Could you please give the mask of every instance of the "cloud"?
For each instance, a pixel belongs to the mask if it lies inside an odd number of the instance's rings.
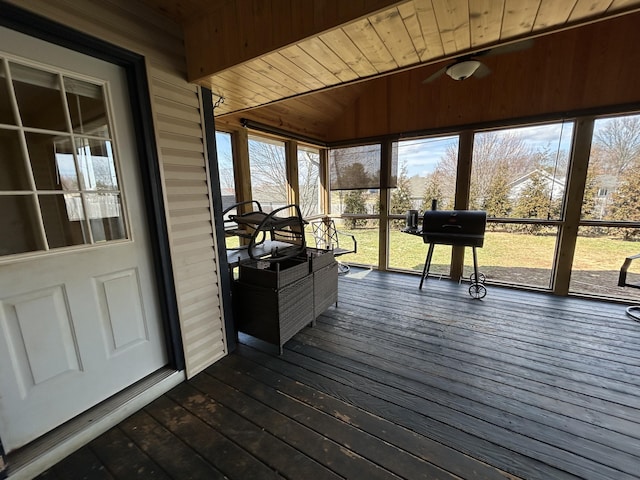
[[[452,145],[457,146],[458,140],[457,136],[449,137],[429,138],[405,140],[399,142],[398,147],[398,156],[399,162],[405,162],[407,167],[409,177],[416,175],[425,176],[434,171],[434,170],[446,152],[447,148]]]

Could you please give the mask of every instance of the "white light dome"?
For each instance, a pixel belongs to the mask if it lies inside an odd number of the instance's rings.
[[[446,71],[447,75],[456,80],[464,80],[470,76],[480,67],[481,63],[475,60],[467,60],[451,65]]]

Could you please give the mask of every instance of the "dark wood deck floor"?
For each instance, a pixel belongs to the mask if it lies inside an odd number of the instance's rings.
[[[42,475],[42,479],[216,479],[330,479],[435,478],[620,479],[640,478],[640,324],[626,317],[624,306],[492,287],[483,301],[470,299],[467,285],[429,279],[420,292],[416,276],[353,270],[351,275],[340,279],[339,308],[330,308],[312,328],[307,328],[286,344],[283,356],[246,339],[236,352],[162,397]]]

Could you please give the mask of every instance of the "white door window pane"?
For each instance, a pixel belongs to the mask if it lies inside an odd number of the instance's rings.
[[[9,255],[32,251],[60,248],[129,238],[118,177],[117,164],[111,138],[105,86],[65,76],[63,83],[61,75],[13,62],[4,64],[9,66],[12,83],[7,75],[1,77],[0,96],[4,90],[10,105],[14,95],[22,123],[18,129],[0,128],[0,200],[3,211],[0,255]]]
[[[94,241],[97,242],[122,239],[126,238],[126,232],[124,220],[122,213],[122,204],[119,194],[102,193],[92,194],[85,194],[86,202],[86,207],[89,213],[89,220]]]
[[[23,126],[59,131],[67,131],[66,113],[63,104],[58,75],[11,62],[10,67],[16,97]]]
[[[64,83],[73,131],[80,134],[95,136],[108,137],[110,136],[109,132],[108,121],[103,91],[103,87],[76,79],[65,77]]]
[[[118,190],[118,184],[115,163],[110,141],[77,137],[75,139],[78,162],[78,166],[82,180],[83,189],[90,190]]]
[[[12,109],[10,91],[8,87],[4,62],[0,62],[0,124],[5,124],[16,125],[13,108]]]
[[[0,129],[0,191],[11,191],[30,190],[30,185],[27,170],[25,164],[23,152],[20,143],[19,132],[11,130],[4,130]]]
[[[38,216],[35,212],[34,202],[31,195],[6,195],[0,197],[0,236],[0,255],[9,255],[33,251],[41,249],[38,238],[39,238],[37,226],[34,220]]]
[[[26,132],[25,137],[37,190],[62,190],[71,191],[79,189],[73,153],[73,146],[70,138],[59,135],[54,135]]]
[[[79,194],[54,194],[52,195],[39,195],[39,201],[48,244],[50,248],[55,248],[76,245],[86,244],[90,243],[90,239],[86,231],[82,202]]]

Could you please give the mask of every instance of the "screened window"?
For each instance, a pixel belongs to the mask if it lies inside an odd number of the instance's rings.
[[[565,122],[552,124],[522,127],[476,133],[474,137],[470,199],[470,209],[486,210],[489,218],[552,219],[559,219],[561,215],[568,161],[574,123]]]
[[[581,218],[586,220],[630,222],[640,222],[640,115],[597,119],[595,122]]]
[[[452,209],[454,204],[458,151],[458,136],[447,136],[410,139],[397,142],[398,171],[396,187],[390,192],[389,214],[404,214],[411,209],[423,212],[430,209],[434,199],[437,203],[438,209]],[[404,219],[390,220],[389,251],[389,267],[421,271],[425,260],[425,251],[420,239],[400,232],[406,223]],[[436,274],[449,274],[451,247],[440,245],[435,250],[430,272]]]
[[[381,172],[381,144],[372,144],[341,148],[331,149],[329,155],[330,185],[331,190],[345,190],[376,189],[380,188]]]
[[[592,143],[581,212],[581,220],[573,262],[570,286],[572,292],[640,300],[640,290],[617,286],[619,271],[626,257],[640,253],[640,152],[640,114],[595,119]],[[632,262],[627,281],[636,284],[640,279],[640,264],[637,260]]]
[[[298,171],[299,203],[303,217],[307,217],[321,214],[320,189],[320,151],[316,148],[299,145],[297,153]]]
[[[254,135],[249,135],[249,155],[252,199],[259,201],[264,211],[268,212],[289,204],[288,197],[288,185],[286,163],[286,152],[284,142]]]
[[[573,122],[560,122],[551,124],[527,126],[475,133],[474,138],[470,194],[470,209],[486,210],[488,218],[505,218],[517,220],[509,223],[488,222],[483,249],[478,250],[478,261],[488,280],[550,289],[558,237],[560,230],[558,224],[562,218],[567,172],[573,129]],[[466,253],[464,275],[469,276],[473,270],[472,255]]]
[[[458,136],[423,138],[399,141],[397,145],[398,153],[399,170],[397,186],[391,193],[391,213],[403,214],[409,207],[422,211],[431,209],[433,199],[437,201],[438,210],[452,209],[454,205],[458,157]],[[409,197],[410,202],[405,203],[401,202],[404,197]]]
[[[0,256],[78,245],[94,244],[128,237],[106,100],[106,94],[102,85],[3,59],[0,65],[0,203],[3,214],[0,218]]]
[[[218,167],[222,199],[222,209],[224,210],[237,202],[237,198],[235,184],[235,177],[234,173],[231,134],[224,132],[216,131],[216,144]]]

